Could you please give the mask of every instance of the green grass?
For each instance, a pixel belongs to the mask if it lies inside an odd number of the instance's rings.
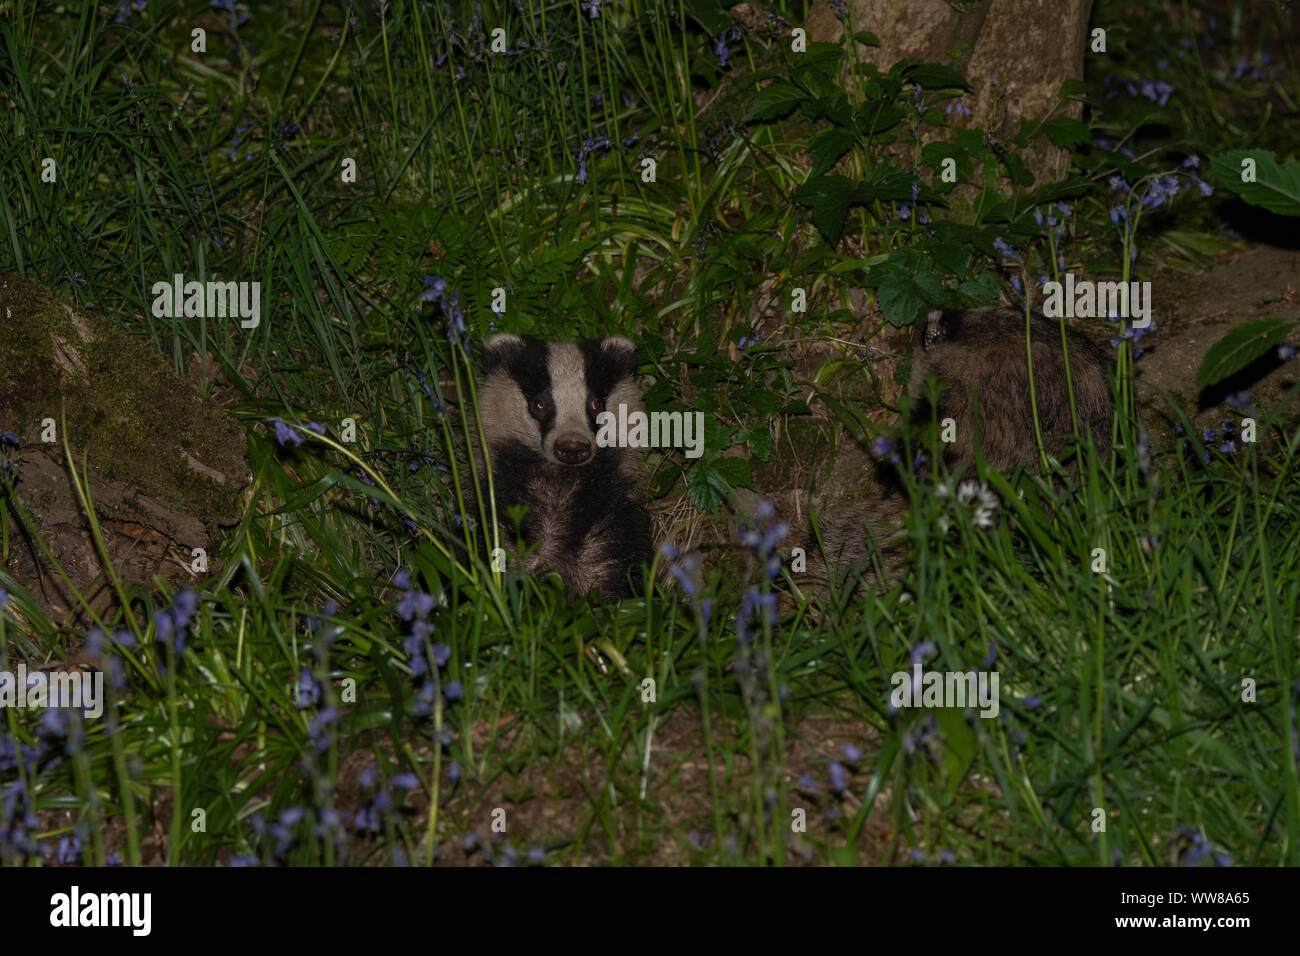
[[[909,521],[913,543],[900,585],[766,612],[799,576],[768,582],[713,569],[693,601],[671,582],[614,607],[569,599],[555,583],[457,567],[448,517],[463,510],[450,479],[468,467],[460,436],[474,433],[464,343],[498,328],[558,338],[623,333],[639,341],[650,402],[706,411],[710,453],[694,465],[673,454],[654,461],[655,510],[664,536],[676,540],[782,457],[780,438],[821,398],[844,434],[868,441],[889,418],[847,312],[850,289],[915,276],[923,251],[942,268],[924,295],[967,288],[1020,303],[1008,281],[1084,267],[1114,274],[1193,264],[1218,245],[1211,205],[1189,194],[1145,216],[1136,266],[1109,221],[1111,174],[1139,180],[1178,169],[1185,154],[1251,144],[1293,149],[1270,110],[1294,110],[1296,71],[1233,79],[1232,61],[1264,49],[1271,20],[1238,19],[1191,59],[1177,59],[1180,33],[1158,19],[1113,34],[1115,75],[1137,77],[1168,54],[1183,92],[1159,114],[1140,95],[1105,104],[1103,78],[1091,75],[1090,135],[1123,140],[1136,154],[1084,147],[1063,236],[1035,225],[1033,192],[1017,190],[1001,218],[977,219],[935,241],[887,195],[856,205],[843,223],[858,252],[834,251],[795,194],[808,176],[802,154],[821,127],[798,117],[735,127],[699,114],[695,98],[720,86],[715,34],[677,4],[605,4],[595,19],[571,5],[523,0],[473,19],[473,7],[394,3],[382,21],[369,5],[242,6],[247,23],[202,4],[153,3],[116,25],[113,6],[64,17],[47,4],[15,5],[0,30],[6,127],[0,137],[0,268],[25,271],[148,338],[185,375],[195,352],[216,364],[201,388],[235,395],[249,435],[252,503],[226,539],[179,646],[156,635],[177,594],[143,588],[104,630],[132,635],[106,648],[111,717],[83,725],[7,708],[0,716],[0,863],[53,862],[32,841],[85,862],[352,864],[371,862],[843,863],[1136,864],[1300,862],[1297,748],[1300,438],[1279,420],[1262,445],[1203,461],[1200,442],[1158,449],[1153,473],[1128,453],[1087,464],[1076,489],[1030,476],[979,475],[1001,498],[992,528],[976,528],[969,508],[920,488]],[[1001,716],[969,722],[959,710],[890,712],[891,674],[909,669],[919,646],[929,668],[999,671]],[[173,275],[261,281],[269,293],[261,327],[152,318],[150,286]],[[63,660],[85,636],[60,627],[3,573],[5,663]],[[726,350],[754,332],[751,303],[771,300],[786,324],[735,362]],[[851,148],[844,169],[858,178],[891,161],[878,141]],[[812,342],[838,342],[837,357],[806,382],[795,358]],[[444,278],[468,327],[449,335],[450,306],[420,301],[433,276]],[[734,63],[758,67],[777,55],[758,37],[728,41]],[[270,417],[290,423],[306,441],[298,449],[277,444]],[[490,28],[500,24],[514,54],[490,55]],[[922,121],[942,126],[947,96],[935,96]],[[810,290],[809,312],[787,313],[793,288]],[[188,51],[193,27],[207,29],[207,53]],[[44,156],[58,159],[58,183],[40,181]],[[994,251],[1000,237],[1014,242],[1019,266]],[[643,179],[642,152],[658,162],[654,182]],[[505,314],[491,312],[495,288],[507,290]],[[357,181],[341,180],[344,158],[356,159]]]

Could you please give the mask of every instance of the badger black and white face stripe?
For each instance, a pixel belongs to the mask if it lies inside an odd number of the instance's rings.
[[[528,337],[500,333],[485,342],[484,370],[486,378],[479,396],[480,413],[491,448],[514,441],[536,452],[555,465],[580,466],[592,461],[596,453],[596,416],[607,409],[616,412],[620,403],[627,406],[627,412],[642,410],[642,399],[634,379],[636,360],[634,345],[626,338],[614,337],[577,343],[550,343]]]

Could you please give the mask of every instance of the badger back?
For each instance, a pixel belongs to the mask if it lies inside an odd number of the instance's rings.
[[[1025,349],[1025,315],[1008,309],[985,308],[956,312],[931,312],[915,331],[909,392],[918,403],[914,419],[921,424],[934,412],[939,420],[951,417],[957,424],[957,440],[943,448],[948,466],[973,459],[977,434],[985,461],[1002,471],[1033,459],[1034,451],[1034,417],[1036,413],[1048,452],[1059,455],[1073,429],[1072,390],[1080,428],[1090,435],[1095,448],[1103,453],[1109,449],[1113,404],[1109,381],[1110,362],[1104,352],[1086,335],[1067,329],[1068,373],[1059,324],[1034,313],[1030,321],[1035,403],[1030,403],[1030,368]],[[932,374],[946,387],[933,410],[923,401],[925,377]]]

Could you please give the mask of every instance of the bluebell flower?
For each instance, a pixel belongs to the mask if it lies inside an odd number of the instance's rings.
[[[282,447],[290,447],[295,448],[303,444],[303,438],[289,425],[276,416],[268,420],[274,425],[276,442]]]
[[[305,709],[319,703],[323,690],[319,682],[308,667],[304,666],[301,670],[297,686],[295,705],[298,709]]]
[[[841,794],[847,788],[848,784],[847,776],[843,766],[838,762],[832,762],[829,767],[830,785],[833,793],[837,795]]]
[[[926,640],[916,645],[911,652],[910,656],[913,664],[921,663],[926,659],[934,655],[937,650],[937,646],[935,642],[931,640]]]

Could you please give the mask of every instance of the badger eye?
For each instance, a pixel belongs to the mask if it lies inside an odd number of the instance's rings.
[[[601,409],[602,404],[599,398],[593,395],[588,399],[588,408],[591,413],[594,414],[598,413]]]
[[[542,394],[533,398],[530,403],[530,410],[535,417],[542,418],[549,414],[551,407],[551,400],[546,394]]]

